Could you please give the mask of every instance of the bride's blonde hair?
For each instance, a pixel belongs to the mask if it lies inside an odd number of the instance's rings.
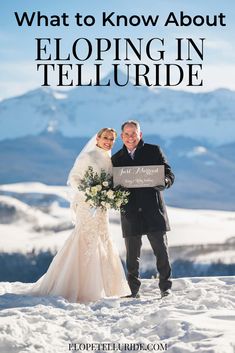
[[[103,133],[107,131],[112,132],[114,133],[115,137],[117,137],[117,133],[115,129],[111,128],[103,128],[100,130],[99,131],[97,134],[97,137],[101,137]]]

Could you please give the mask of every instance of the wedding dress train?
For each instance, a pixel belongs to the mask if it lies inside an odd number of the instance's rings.
[[[80,179],[90,164],[99,174],[102,168],[109,174],[112,169],[110,157],[107,151],[95,146],[94,148],[87,152],[82,154],[76,161],[74,166],[69,175],[69,182],[74,191],[74,197],[71,207],[75,216],[75,228],[61,249],[54,258],[47,272],[33,285],[31,290],[33,295],[58,295],[63,297],[72,302],[86,302],[95,301],[103,297],[116,296],[120,297],[130,294],[130,290],[126,280],[123,268],[117,250],[110,237],[108,213],[100,209],[92,210],[85,201],[83,193],[78,191],[77,188]]]

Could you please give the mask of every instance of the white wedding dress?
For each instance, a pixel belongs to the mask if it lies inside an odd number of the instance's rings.
[[[48,270],[31,288],[31,294],[38,295],[50,295],[61,296],[72,302],[77,302],[84,303],[98,300],[105,297],[115,296],[119,297],[129,295],[130,291],[117,250],[110,237],[108,216],[108,212],[100,209],[92,210],[85,201],[84,194],[76,189],[88,166],[92,166],[95,171],[99,173],[103,169],[108,173],[112,173],[112,168],[110,156],[108,152],[94,145],[93,147],[80,154],[75,163],[69,175],[68,181],[73,191],[74,195],[71,207],[75,217],[75,228],[61,249],[54,258]]]

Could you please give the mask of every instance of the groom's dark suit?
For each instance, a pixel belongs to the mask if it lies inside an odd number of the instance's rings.
[[[166,209],[163,197],[161,192],[152,188],[134,188],[130,190],[129,203],[123,207],[123,212],[121,212],[121,218],[122,230],[126,245],[127,253],[127,262],[128,280],[133,296],[137,293],[140,287],[139,272],[139,262],[141,243],[141,236],[145,234],[147,235],[153,250],[157,258],[157,267],[159,274],[159,285],[161,290],[164,291],[172,287],[169,279],[171,272],[168,255],[166,231],[170,230]],[[174,181],[174,176],[159,146],[155,145],[147,144],[140,140],[132,160],[125,145],[120,151],[113,155],[112,162],[114,167],[129,166],[154,165],[165,165],[166,188],[170,187]]]

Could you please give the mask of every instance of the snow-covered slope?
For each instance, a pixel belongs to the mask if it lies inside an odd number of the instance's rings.
[[[18,183],[16,184],[9,184],[0,186],[0,251],[15,252],[19,251],[24,252],[43,249],[45,250],[50,249],[53,251],[61,246],[69,235],[72,227],[68,200],[69,196],[69,192],[67,187],[55,186],[50,186],[39,183]],[[207,210],[196,210],[168,207],[168,212],[172,230],[168,236],[169,244],[171,247],[182,246],[188,246],[212,244],[222,244],[235,237],[235,212],[231,212]],[[111,234],[114,241],[118,247],[120,253],[124,258],[124,242],[121,234],[120,217],[118,212],[110,212],[111,230]],[[143,249],[150,249],[149,243],[145,237],[143,239]],[[8,193],[8,196],[1,196],[3,192]],[[232,259],[235,260],[235,251]],[[18,230],[20,225],[20,233]]]
[[[154,352],[163,351],[170,353],[234,353],[235,345],[234,333],[235,307],[234,297],[235,293],[235,277],[223,277],[221,278],[189,278],[173,280],[173,295],[163,300],[159,299],[159,291],[156,280],[143,280],[140,299],[106,298],[97,302],[85,305],[83,304],[69,303],[61,297],[33,297],[13,294],[21,288],[27,286],[20,283],[0,283],[0,307],[1,311],[0,320],[0,351],[6,353],[39,353],[62,353],[72,351],[76,348],[78,352],[86,351],[107,352],[150,351]],[[87,345],[95,343],[94,349]],[[98,344],[106,344],[106,346],[98,347]]]
[[[57,128],[66,136],[91,136],[103,126],[113,126],[119,129],[122,122],[131,118],[139,119],[145,134],[156,134],[168,139],[179,135],[208,141],[218,145],[234,141],[235,121],[234,115],[235,107],[235,92],[223,89],[207,93],[196,94],[166,89],[159,89],[151,90],[145,87],[135,87],[130,84],[125,87],[81,87],[63,92],[47,88],[40,88],[17,97],[0,102],[0,139],[21,137],[30,134],[36,136],[49,126],[50,130]],[[105,83],[109,77],[104,79]]]

